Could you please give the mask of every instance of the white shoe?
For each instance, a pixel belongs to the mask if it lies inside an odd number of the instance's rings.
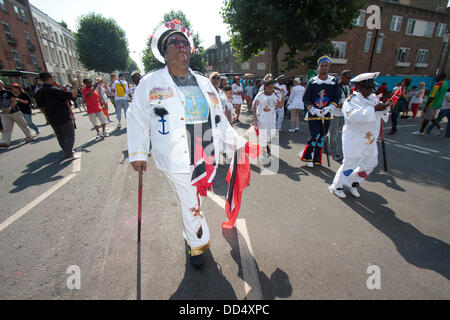
[[[411,133],[414,135],[419,135],[423,136],[424,134],[424,133],[419,131],[415,131]]]
[[[103,132],[102,135],[104,137],[109,137],[110,136],[109,133],[105,132]]]
[[[299,127],[297,127],[293,130],[296,132],[299,131]]]
[[[360,195],[356,187],[350,187],[349,190],[352,195],[357,198],[361,197],[360,196]]]
[[[306,162],[306,166],[310,168],[314,168],[314,166],[313,162]]]
[[[290,129],[287,131],[291,132],[295,132],[297,130],[295,129]]]
[[[331,193],[339,197],[340,198],[346,198],[346,196],[342,188],[337,188],[331,185],[331,186],[328,187],[328,188],[330,192]]]
[[[97,132],[96,139],[100,139],[101,138],[101,134],[99,132],[98,134]]]

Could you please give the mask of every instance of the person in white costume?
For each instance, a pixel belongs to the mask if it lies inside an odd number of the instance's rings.
[[[234,82],[232,85],[232,96],[233,102],[235,109],[235,119],[234,117],[235,122],[240,123],[239,119],[241,108],[242,103],[243,105],[243,97],[242,99],[243,93],[243,87],[238,76],[234,76]]]
[[[259,130],[259,143],[261,147],[266,148],[264,151],[270,156],[271,155],[270,144],[272,139],[276,133],[276,113],[279,108],[283,108],[284,96],[284,91],[280,93],[281,97],[275,93],[275,83],[274,79],[266,75],[264,85],[264,90],[258,93],[253,102],[253,115],[256,122],[257,120],[257,126]]]
[[[336,173],[332,185],[328,187],[330,192],[341,198],[346,197],[342,187],[347,186],[354,197],[359,197],[360,195],[357,188],[361,182],[365,180],[378,164],[378,152],[377,141],[380,131],[380,122],[382,119],[387,122],[389,115],[386,104],[380,103],[374,91],[375,84],[374,79],[379,75],[379,71],[374,73],[362,73],[351,80],[356,86],[356,92],[349,96],[344,103],[342,109],[345,121],[343,129],[342,138],[344,159],[342,164]]]
[[[199,268],[204,264],[204,252],[210,247],[208,226],[201,208],[202,200],[206,193],[206,188],[201,189],[197,183],[203,180],[201,175],[197,176],[201,161],[206,169],[200,173],[206,175],[208,183],[212,182],[218,162],[213,156],[222,153],[222,146],[226,143],[231,149],[243,147],[247,141],[235,132],[224,115],[221,101],[215,88],[208,79],[192,71],[189,67],[190,57],[194,49],[192,35],[177,19],[160,25],[155,31],[151,39],[152,54],[166,66],[144,76],[135,90],[134,99],[127,112],[127,127],[129,160],[134,169],[139,172],[146,171],[150,140],[152,147],[152,152],[156,167],[165,173],[171,186],[176,193],[182,210],[183,232],[192,265]],[[201,150],[199,159],[197,150]],[[208,171],[212,166],[214,171]]]
[[[293,82],[294,86],[291,91],[289,98],[287,102],[288,108],[291,113],[291,129],[288,130],[291,132],[295,132],[299,130],[299,116],[300,112],[304,110],[303,96],[306,89],[301,84],[301,78],[295,78]]]

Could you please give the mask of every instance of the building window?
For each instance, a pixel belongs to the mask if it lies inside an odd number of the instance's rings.
[[[380,33],[380,34],[377,40],[376,51],[376,53],[381,53],[383,44],[384,34],[385,33]]]
[[[17,50],[11,50],[12,55],[16,65],[17,70],[18,69],[23,69],[23,66],[18,53]]]
[[[346,46],[346,42],[342,42],[332,41],[332,44],[334,48],[334,52],[331,55],[332,58],[339,59],[343,59],[345,58]]]
[[[409,59],[410,51],[411,51],[410,48],[404,48],[402,47],[397,49],[397,57],[396,62],[399,63],[407,63]]]
[[[434,22],[425,21],[421,20],[413,19],[408,19],[408,21],[405,34],[410,35],[424,37],[430,37],[432,36],[435,24]]]
[[[439,23],[436,29],[436,31],[435,35],[438,37],[443,37],[446,32],[447,28],[447,24]]]
[[[20,8],[21,15],[24,22],[27,23],[28,23],[28,20],[26,15],[26,11],[24,9]]]
[[[425,64],[427,63],[428,53],[428,49],[419,49],[417,54],[416,61],[417,64]]]
[[[34,50],[34,47],[31,41],[31,39],[29,33],[26,31],[24,31],[26,42],[28,49],[32,50],[33,48]]]
[[[370,48],[372,33],[371,31],[368,31],[366,35],[366,38],[364,48],[364,52],[368,53]]]
[[[21,16],[20,11],[18,6],[14,5],[14,9],[16,13],[17,17],[17,19],[21,20]]]
[[[37,59],[35,55],[31,55],[33,66],[35,71],[38,71],[36,72],[40,71],[39,65],[38,64]]]
[[[10,44],[15,44],[15,41],[10,30],[8,23],[7,23],[3,21],[2,22],[3,26],[5,30],[5,34],[8,42]]]
[[[356,17],[353,21],[353,24],[356,26],[363,27],[364,25],[366,12],[364,10],[360,10],[360,14],[357,19]]]
[[[392,18],[390,28],[391,32],[392,31],[400,32],[403,19],[403,18],[404,17],[400,16],[393,15]]]
[[[263,62],[258,62],[256,66],[256,69],[259,70],[266,70],[266,64]]]
[[[241,70],[250,70],[250,62],[243,62],[241,65]]]
[[[6,5],[5,0],[0,0],[0,7],[2,11],[7,12],[8,12],[7,9]]]

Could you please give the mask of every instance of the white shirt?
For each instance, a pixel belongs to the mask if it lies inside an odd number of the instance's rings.
[[[450,109],[450,100],[449,102],[450,96],[450,92],[447,92],[444,99],[441,109]]]
[[[306,90],[302,85],[298,85],[294,86],[289,97],[288,102],[287,101],[288,106],[292,106],[303,110],[304,109],[303,96]]]
[[[258,121],[258,126],[262,129],[275,129],[276,125],[276,116],[277,108],[276,106],[280,99],[275,93],[269,96],[264,93],[265,92],[261,92],[257,94],[252,105],[256,106],[256,113]]]

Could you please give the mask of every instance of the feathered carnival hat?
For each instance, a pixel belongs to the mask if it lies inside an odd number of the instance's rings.
[[[166,22],[157,27],[151,36],[150,35],[152,53],[160,62],[165,63],[165,60],[163,56],[167,45],[167,41],[171,35],[179,33],[185,37],[189,41],[191,50],[191,54],[195,52],[195,47],[193,41],[192,35],[188,29],[184,26],[183,26],[179,20],[174,19],[170,22]]]
[[[265,75],[263,79],[265,87],[266,86],[267,86],[275,82],[275,81],[271,73],[269,73]]]

